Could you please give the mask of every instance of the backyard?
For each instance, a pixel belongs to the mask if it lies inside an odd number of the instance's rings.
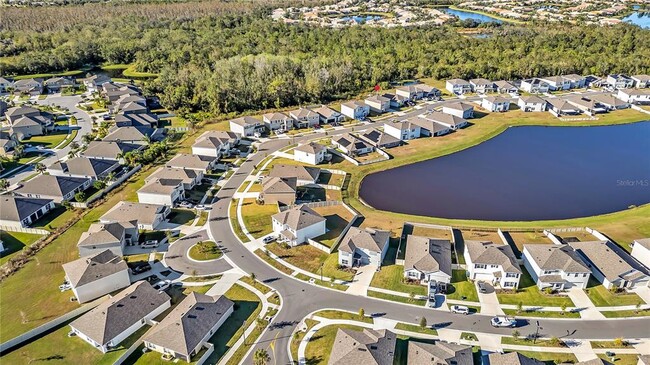
[[[525,268],[521,267],[522,275],[520,279],[519,288],[516,292],[507,291],[501,292],[497,292],[498,301],[502,304],[508,304],[517,305],[520,303],[523,305],[550,306],[559,307],[563,305],[570,307],[575,306],[568,296],[554,295],[548,295],[541,292]]]
[[[25,247],[30,245],[38,240],[38,239],[43,236],[39,235],[19,232],[14,232],[0,231],[0,240],[1,240],[5,250],[0,253],[0,265],[4,265],[8,260]]]
[[[46,135],[38,136],[34,136],[30,138],[23,141],[23,143],[30,144],[34,146],[42,146],[49,149],[53,148],[59,145],[68,135],[68,130],[64,131],[54,131]]]
[[[173,223],[183,225],[187,225],[193,222],[196,217],[196,213],[192,210],[182,209],[171,209],[171,213],[170,213],[168,218],[170,223]]]
[[[328,254],[310,245],[301,245],[290,248],[285,248],[277,243],[273,243],[266,246],[268,250],[289,263],[310,272],[320,275],[322,266],[322,275],[325,277],[333,277],[336,279],[348,281],[353,279],[354,275],[353,271],[344,271],[338,269],[338,256],[336,253],[332,254]]]
[[[327,232],[323,235],[314,238],[314,240],[328,247],[332,247],[342,232],[352,219],[354,217],[343,205],[334,205],[336,206],[318,207],[314,208],[315,211],[323,216],[326,220],[326,224]]]
[[[244,224],[253,237],[258,238],[271,233],[273,229],[272,224],[271,216],[279,212],[277,204],[258,204],[255,199],[244,199],[241,209],[241,213]]]

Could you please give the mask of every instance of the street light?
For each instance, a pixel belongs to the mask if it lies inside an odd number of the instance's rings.
[[[243,337],[243,345],[246,346],[246,337],[245,332],[246,328],[245,327],[246,323],[245,319],[242,324],[242,328],[243,332],[242,331]]]
[[[539,334],[539,330],[544,328],[540,327],[539,321],[537,319],[536,324],[536,332],[533,340],[533,344],[535,344]]]
[[[324,264],[321,264],[320,268],[318,269],[320,269],[321,283],[323,282],[323,268]]]

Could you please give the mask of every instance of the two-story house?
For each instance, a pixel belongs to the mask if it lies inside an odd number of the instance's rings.
[[[518,264],[515,256],[510,246],[481,241],[465,241],[465,247],[464,256],[469,274],[469,279],[477,281],[485,281],[505,289],[517,289],[522,272]]]
[[[348,231],[341,241],[339,248],[338,261],[339,265],[347,267],[354,267],[366,265],[371,265],[379,268],[382,264],[384,258],[388,250],[389,244],[390,232],[386,231],[369,228],[362,229],[357,227],[350,227]]]
[[[420,138],[420,133],[421,127],[418,125],[410,122],[408,119],[400,121],[389,121],[384,124],[384,132],[389,135],[401,140],[401,141],[405,141]]]
[[[549,288],[556,290],[565,290],[574,287],[585,289],[587,285],[591,271],[587,265],[572,247],[567,245],[535,244],[528,244],[523,246],[523,262],[525,267],[540,289]]]
[[[300,205],[278,213],[272,216],[272,221],[273,231],[277,236],[279,241],[285,242],[291,246],[296,246],[306,242],[309,239],[317,237],[326,233],[326,219],[312,209],[305,205]]]
[[[370,111],[370,106],[367,105],[357,100],[354,100],[341,104],[341,114],[355,120],[363,120],[369,115]]]

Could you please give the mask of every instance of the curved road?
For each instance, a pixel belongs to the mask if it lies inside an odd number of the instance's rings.
[[[220,191],[210,213],[209,226],[212,236],[226,248],[227,255],[231,262],[246,272],[255,273],[258,280],[263,281],[278,292],[282,298],[282,310],[274,317],[273,328],[267,329],[256,343],[254,347],[268,349],[271,342],[275,341],[274,354],[269,348],[269,353],[274,359],[275,364],[289,364],[288,344],[297,325],[308,314],[321,308],[335,308],[357,312],[362,307],[367,313],[384,312],[387,318],[404,322],[417,323],[419,318],[423,316],[427,318],[427,322],[436,326],[467,331],[511,335],[512,329],[492,327],[489,322],[491,316],[479,315],[461,316],[445,312],[353,295],[312,285],[281,273],[264,262],[244,246],[232,232],[228,216],[229,204],[233,195],[258,163],[266,156],[290,143],[287,139],[264,142],[260,147],[258,152],[243,164]],[[539,319],[540,326],[544,329],[539,332],[540,336],[585,339],[638,338],[647,337],[650,332],[650,317],[606,320],[560,319]],[[533,319],[532,322],[521,321],[517,324],[522,336],[533,333],[537,330]],[[313,134],[307,137],[296,138],[292,143],[319,137]],[[243,362],[247,364],[252,363],[252,355]],[[329,135],[346,131],[330,131]],[[368,128],[364,126],[357,129]]]

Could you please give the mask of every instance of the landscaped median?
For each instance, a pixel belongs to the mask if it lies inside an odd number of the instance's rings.
[[[190,259],[198,261],[206,261],[215,260],[223,256],[222,252],[216,244],[215,242],[209,241],[205,241],[197,243],[190,248],[188,255]]]

